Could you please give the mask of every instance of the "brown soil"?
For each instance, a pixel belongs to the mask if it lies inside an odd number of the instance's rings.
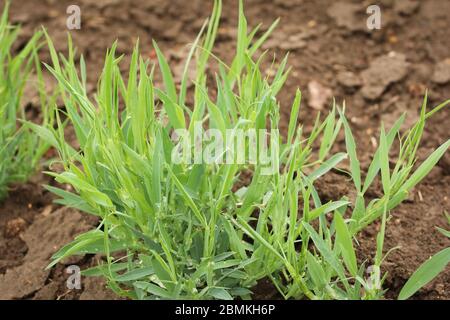
[[[369,31],[365,26],[365,9],[372,1],[290,0],[247,0],[246,13],[250,26],[262,22],[267,27],[277,16],[282,19],[272,38],[265,46],[281,58],[287,51],[291,52],[289,61],[293,68],[286,86],[280,94],[284,131],[287,127],[290,105],[297,86],[303,90],[305,98],[300,115],[307,130],[318,111],[327,112],[331,99],[324,100],[323,96],[335,96],[338,102],[345,99],[349,118],[355,133],[362,165],[366,168],[375,149],[378,129],[382,120],[388,128],[402,112],[408,111],[408,124],[417,119],[424,91],[428,89],[430,107],[450,97],[450,39],[449,0],[381,0],[382,30]],[[39,175],[34,181],[14,188],[9,197],[0,207],[0,299],[50,299],[113,298],[98,279],[83,279],[83,290],[67,290],[65,266],[72,263],[87,266],[94,264],[94,257],[83,257],[74,262],[70,261],[49,271],[44,270],[50,256],[58,247],[96,223],[75,211],[51,206],[52,196],[41,187],[48,179]],[[151,39],[155,38],[169,55],[176,76],[186,54],[186,45],[192,41],[211,9],[211,2],[202,0],[150,1],[78,0],[82,13],[82,29],[71,33],[77,47],[87,60],[90,91],[95,89],[97,76],[101,69],[106,48],[119,39],[119,53],[130,54],[135,40],[139,37],[144,54],[152,59]],[[408,201],[393,211],[388,226],[386,250],[398,246],[402,247],[389,255],[384,268],[389,274],[385,284],[388,298],[395,298],[408,277],[427,258],[450,243],[436,231],[435,226],[446,227],[443,211],[450,211],[449,193],[450,179],[450,152],[444,158]],[[74,1],[57,0],[22,0],[13,1],[11,19],[23,25],[22,40],[28,39],[34,29],[44,25],[52,37],[58,50],[65,51],[66,35],[66,8]],[[216,52],[228,63],[233,52],[237,21],[237,1],[225,0],[222,22]],[[450,126],[446,123],[450,113],[448,108],[429,121],[419,153],[422,160],[433,149],[450,137]],[[450,299],[450,267],[414,297],[421,299]],[[342,175],[332,175],[321,182],[320,191],[323,198],[334,199],[351,191],[352,187]],[[359,235],[361,260],[372,259],[374,255],[374,239],[379,224],[375,223]],[[276,297],[273,287],[262,282],[256,289],[256,298]],[[37,106],[36,98],[32,93],[26,95],[32,108]],[[335,149],[342,149],[344,141],[341,136]],[[49,63],[48,53],[42,52],[42,58]]]

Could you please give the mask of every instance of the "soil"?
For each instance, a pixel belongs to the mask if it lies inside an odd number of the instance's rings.
[[[346,100],[346,111],[355,134],[362,166],[367,169],[376,146],[378,129],[383,121],[387,128],[404,112],[408,113],[406,124],[415,122],[426,88],[430,107],[450,98],[450,21],[446,15],[450,10],[450,0],[379,0],[383,22],[380,30],[368,30],[365,23],[367,16],[365,12],[371,1],[291,0],[246,0],[247,21],[254,26],[261,22],[266,29],[274,19],[281,17],[280,24],[264,48],[279,59],[290,50],[289,62],[292,67],[291,75],[279,96],[282,107],[282,130],[287,131],[290,107],[297,86],[303,90],[305,99],[300,116],[307,131],[318,112],[327,113],[333,95],[338,103]],[[13,187],[8,197],[0,206],[0,299],[108,299],[115,298],[99,279],[83,279],[81,290],[66,289],[67,274],[64,269],[71,263],[86,267],[94,264],[96,257],[88,256],[65,262],[50,270],[45,270],[50,255],[77,234],[90,228],[97,222],[80,213],[51,204],[53,197],[41,186],[52,182],[42,175],[37,175],[31,182]],[[118,53],[130,55],[135,41],[139,37],[143,54],[155,60],[155,54],[151,47],[151,39],[156,39],[175,67],[175,78],[179,77],[188,42],[192,42],[212,7],[212,2],[203,0],[144,1],[110,0],[78,0],[82,15],[82,29],[70,31],[79,52],[85,56],[89,72],[88,87],[93,92],[106,49],[118,38]],[[438,232],[435,227],[447,228],[444,211],[450,211],[449,189],[450,183],[450,152],[438,164],[407,201],[392,211],[388,226],[385,251],[400,246],[388,256],[384,268],[388,275],[385,285],[387,298],[396,298],[399,290],[414,270],[434,253],[450,245],[449,241]],[[74,1],[58,0],[23,0],[12,2],[11,20],[22,25],[21,41],[25,41],[42,24],[52,37],[58,51],[66,52],[66,9]],[[216,53],[228,63],[233,54],[237,22],[237,0],[225,0]],[[450,137],[449,107],[428,121],[419,155],[421,160]],[[439,277],[415,295],[415,299],[450,299],[450,266]],[[324,199],[335,199],[352,191],[352,186],[343,175],[332,174],[320,182],[319,189]],[[375,223],[359,234],[359,258],[370,262],[375,253],[374,241],[379,224]],[[255,297],[264,299],[277,297],[275,289],[263,280],[255,289]],[[26,92],[26,103],[31,109],[38,110],[38,100],[33,92]],[[344,139],[340,136],[334,150],[343,149]],[[49,54],[44,49],[41,54],[44,61],[49,63]]]

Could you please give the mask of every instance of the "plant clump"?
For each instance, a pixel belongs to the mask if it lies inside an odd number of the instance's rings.
[[[128,78],[124,78],[119,68],[121,57],[117,57],[115,43],[107,53],[95,100],[90,99],[86,92],[86,66],[81,56],[78,71],[74,58],[75,54],[70,41],[68,58],[58,54],[47,36],[53,64],[47,67],[58,81],[66,109],[63,115],[74,128],[81,149],[74,150],[65,139],[62,113],[56,112],[57,127],[48,126],[34,127],[35,131],[57,149],[64,171],[50,173],[59,183],[71,184],[75,193],[48,186],[59,198],[58,203],[73,207],[99,217],[100,223],[97,228],[81,235],[54,255],[50,267],[72,254],[104,253],[104,262],[94,268],[83,271],[85,275],[106,277],[110,286],[118,295],[134,299],[213,299],[251,298],[253,286],[264,277],[270,279],[284,298],[335,299],[375,299],[383,297],[383,275],[380,268],[384,258],[383,243],[389,212],[408,197],[408,192],[428,174],[449,147],[450,139],[418,166],[416,154],[427,119],[445,106],[446,102],[427,112],[425,97],[419,121],[404,133],[400,132],[404,115],[389,129],[381,128],[379,144],[367,173],[363,178],[357,154],[356,143],[342,108],[335,105],[323,121],[319,116],[309,134],[297,123],[302,95],[298,90],[291,109],[291,115],[286,138],[277,134],[280,122],[280,105],[276,97],[288,77],[287,57],[280,62],[272,77],[264,75],[261,68],[265,55],[258,55],[258,50],[277,24],[277,21],[263,34],[258,28],[249,30],[240,1],[236,54],[230,65],[224,63],[212,53],[220,19],[221,1],[216,0],[212,15],[192,45],[180,86],[176,87],[170,67],[155,41],[154,45],[164,86],[160,88],[153,84],[155,66],[141,57],[137,43],[131,58]],[[268,175],[262,162],[173,161],[183,141],[174,138],[174,132],[183,131],[193,147],[200,142],[203,151],[212,143],[207,139],[198,139],[195,128],[199,124],[222,135],[239,130],[265,130],[267,137],[255,136],[258,153],[267,148],[274,170]],[[315,186],[318,179],[347,159],[356,194],[355,200],[345,197],[323,203]],[[357,264],[354,236],[378,218],[381,222],[373,265]],[[376,179],[381,180],[383,194],[380,198],[367,200],[366,192]],[[334,143],[341,130],[345,132],[346,152],[331,153]],[[389,153],[398,138],[400,151],[393,165],[389,163]],[[187,104],[187,87],[193,81],[193,104]],[[216,74],[210,79],[206,68],[214,62],[218,66]],[[189,63],[196,63],[195,80],[188,79]],[[251,153],[251,143],[245,144],[233,152]],[[241,175],[250,172],[251,180],[243,185],[240,181]],[[211,95],[211,80],[217,93]],[[219,160],[223,153],[214,153]],[[272,141],[265,147],[262,141]]]

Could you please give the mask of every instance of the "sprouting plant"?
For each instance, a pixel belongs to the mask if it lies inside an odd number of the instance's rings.
[[[42,34],[39,32],[34,35],[20,52],[15,55],[12,48],[19,33],[20,28],[8,25],[8,13],[9,3],[7,2],[3,10],[0,22],[0,201],[6,196],[8,184],[25,181],[36,169],[42,156],[49,146],[40,139],[26,126],[19,122],[25,120],[25,112],[21,100],[26,83],[34,64],[39,68],[37,56],[38,44]],[[45,107],[46,103],[45,96],[41,95],[44,125],[49,124],[51,115]],[[38,70],[38,77],[42,84],[40,70]]]
[[[447,247],[434,255],[428,260],[423,263],[411,276],[402,289],[399,295],[398,299],[403,300],[407,299],[417,292],[420,289],[426,285],[434,279],[437,275],[443,271],[450,262],[450,247]],[[441,233],[446,237],[450,239],[450,231],[437,227],[437,230]],[[450,215],[446,212],[447,221],[450,226]]]
[[[424,104],[419,122],[404,135],[400,135],[401,117],[387,133],[382,128],[379,147],[363,183],[354,138],[343,112],[335,105],[324,121],[318,116],[311,133],[307,134],[297,125],[302,93],[297,91],[292,107],[286,140],[279,137],[280,107],[276,97],[288,75],[287,56],[278,66],[274,76],[267,76],[260,70],[265,54],[255,57],[258,50],[278,22],[262,34],[258,27],[249,31],[240,0],[236,53],[229,67],[212,53],[221,13],[221,1],[216,0],[212,16],[192,45],[179,87],[174,81],[169,65],[159,47],[154,43],[164,87],[160,88],[153,85],[155,67],[140,57],[137,44],[131,59],[128,78],[124,79],[119,68],[121,57],[115,57],[116,44],[107,52],[95,102],[88,98],[86,91],[86,65],[81,56],[79,74],[74,61],[75,54],[69,37],[69,56],[58,55],[47,35],[53,66],[47,66],[58,81],[66,109],[63,115],[74,128],[81,149],[75,150],[66,142],[61,112],[56,113],[57,129],[50,126],[32,127],[38,134],[58,150],[64,169],[63,173],[50,173],[57,181],[73,185],[75,193],[52,187],[46,187],[59,196],[58,203],[76,208],[99,217],[101,222],[96,229],[81,235],[56,253],[49,267],[74,254],[103,253],[106,261],[84,274],[104,276],[113,290],[120,295],[137,299],[212,299],[250,298],[252,289],[259,279],[269,277],[285,298],[334,299],[375,299],[383,296],[381,270],[384,232],[390,212],[431,169],[448,148],[450,141],[439,148],[414,171],[415,155],[426,119],[445,105],[441,105],[427,113]],[[350,175],[358,192],[355,201],[343,197],[323,204],[314,183],[348,157],[350,161]],[[353,240],[359,231],[381,217],[382,224],[374,263],[367,277],[366,264],[358,265]],[[376,177],[381,175],[384,197],[366,203],[365,194]],[[330,154],[341,128],[345,130],[347,153]],[[389,166],[389,151],[397,135],[400,139],[401,149],[395,168]],[[207,66],[215,63],[218,71],[214,76],[216,93],[212,95]],[[188,65],[196,62],[196,79],[188,79]],[[193,103],[187,103],[189,81],[193,84]],[[241,161],[239,156],[248,156],[254,161]],[[227,144],[241,138],[241,145]],[[252,176],[247,182],[241,177],[248,173]],[[213,144],[224,137],[226,143]],[[261,154],[269,155],[261,162]],[[210,134],[202,134],[205,127]],[[231,161],[223,161],[229,154]]]

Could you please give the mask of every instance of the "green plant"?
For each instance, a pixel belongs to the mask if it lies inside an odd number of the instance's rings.
[[[434,152],[414,171],[417,150],[426,120],[436,112],[448,104],[448,101],[426,113],[426,96],[419,121],[402,136],[399,131],[404,119],[404,114],[387,133],[382,127],[379,145],[363,183],[354,139],[344,114],[340,111],[340,123],[335,127],[333,111],[321,127],[338,128],[343,124],[346,138],[347,152],[350,163],[350,175],[358,194],[352,204],[346,197],[323,205],[313,184],[317,179],[346,158],[347,154],[337,154],[321,164],[317,169],[308,175],[303,172],[307,166],[301,142],[302,138],[298,136],[290,151],[284,172],[281,176],[279,194],[273,196],[274,207],[267,206],[268,212],[259,212],[260,217],[277,215],[277,222],[258,218],[258,227],[255,231],[247,224],[238,220],[236,224],[251,237],[272,251],[284,265],[282,272],[270,275],[274,283],[285,298],[340,299],[372,299],[381,298],[384,292],[382,286],[384,278],[381,273],[381,265],[384,258],[383,247],[385,230],[390,211],[406,198],[409,191],[427,175],[450,146],[450,139]],[[377,248],[373,265],[366,269],[366,262],[358,267],[353,239],[359,231],[380,217],[382,221],[380,231],[377,237]],[[367,203],[364,195],[378,175],[381,179],[384,195]],[[393,169],[389,163],[389,152],[397,135],[400,139],[400,153]],[[329,138],[336,129],[330,130],[325,129],[322,140],[322,145],[328,145]],[[326,213],[334,213],[331,221],[326,217]],[[318,136],[314,129],[309,139]],[[301,199],[302,207],[298,207],[298,199]],[[368,278],[364,277],[368,271]]]
[[[6,196],[8,184],[25,181],[36,169],[42,156],[49,146],[31,132],[27,126],[21,125],[20,121],[25,120],[25,111],[21,104],[21,100],[26,83],[34,64],[39,68],[37,56],[38,42],[42,34],[38,31],[18,54],[14,55],[12,47],[21,29],[8,25],[8,3],[5,4],[0,22],[0,201]],[[41,95],[44,125],[48,125],[50,115],[46,110],[44,96]],[[41,81],[40,69],[38,75]]]
[[[58,203],[77,208],[99,217],[101,222],[96,229],[81,235],[56,253],[49,267],[73,254],[104,253],[106,262],[86,271],[84,275],[103,275],[116,293],[130,298],[147,299],[164,298],[217,299],[250,298],[252,287],[262,278],[269,277],[285,298],[336,299],[373,299],[382,297],[380,266],[382,261],[384,232],[390,210],[406,198],[408,191],[428,173],[449,146],[450,141],[439,148],[413,172],[416,152],[426,119],[443,107],[445,103],[427,113],[423,105],[420,121],[403,136],[399,134],[404,115],[387,133],[382,128],[379,147],[363,184],[353,136],[343,112],[336,105],[324,121],[318,116],[311,133],[307,134],[297,125],[302,93],[298,90],[292,106],[287,138],[283,140],[278,134],[280,115],[276,97],[288,76],[287,57],[279,64],[273,77],[265,76],[260,70],[265,53],[255,60],[257,50],[272,31],[277,22],[258,38],[259,27],[249,32],[240,1],[236,54],[229,67],[212,54],[220,17],[221,1],[216,1],[209,24],[204,25],[189,54],[179,90],[175,84],[168,63],[154,42],[164,89],[153,86],[154,67],[140,57],[137,44],[131,59],[128,79],[124,79],[119,68],[120,58],[115,56],[115,44],[107,53],[95,103],[86,94],[86,66],[81,56],[79,75],[74,60],[75,54],[69,37],[69,57],[59,56],[47,35],[53,65],[48,67],[58,81],[66,109],[63,114],[74,127],[81,150],[75,150],[66,142],[60,113],[56,113],[57,129],[50,126],[32,127],[58,150],[64,169],[62,173],[50,173],[57,181],[73,185],[75,193],[47,186],[49,190],[60,196]],[[270,137],[269,151],[274,170],[268,175],[264,163],[174,161],[173,155],[188,156],[197,150],[188,148],[187,155],[180,148],[186,141],[195,147],[199,142],[195,127],[199,124],[225,135],[229,131],[234,140],[241,130],[266,130],[268,137],[255,137],[258,144]],[[355,201],[345,198],[322,203],[313,183],[346,158],[350,159],[350,174],[357,190]],[[361,230],[381,216],[382,222],[375,259],[369,279],[364,279],[365,265],[358,266],[352,238]],[[364,194],[380,172],[385,196],[366,203]],[[192,105],[187,105],[188,67],[195,55],[196,69]],[[341,127],[345,129],[347,153],[329,154]],[[401,149],[395,168],[391,169],[387,160],[396,135],[400,135]],[[217,92],[214,100],[207,85],[207,65],[217,64],[218,71],[214,79]],[[238,151],[248,155],[253,151],[249,143],[238,150],[232,149],[233,160]],[[187,132],[181,141],[174,138],[173,132]],[[246,171],[252,174],[249,182],[240,179]],[[208,149],[210,141],[200,140],[201,147]],[[264,151],[257,143],[258,155]],[[312,152],[317,144],[319,152]],[[218,152],[216,161],[224,153]]]
[[[190,109],[185,104],[188,77],[186,70],[178,93],[168,64],[158,47],[154,42],[166,90],[153,87],[153,67],[149,73],[149,63],[140,58],[137,44],[131,59],[129,76],[126,84],[119,70],[120,58],[115,57],[115,45],[108,51],[97,95],[96,107],[88,98],[85,91],[86,71],[82,57],[80,61],[81,71],[79,77],[73,59],[74,53],[69,40],[69,58],[59,57],[48,37],[53,66],[49,68],[59,82],[67,112],[65,114],[74,127],[80,146],[80,152],[73,150],[65,141],[61,116],[57,113],[58,128],[45,127],[35,128],[37,133],[56,146],[64,166],[64,172],[59,174],[51,173],[59,182],[72,184],[78,194],[74,194],[58,189],[47,187],[62,198],[57,202],[81,209],[100,217],[102,222],[97,229],[82,235],[54,255],[52,265],[72,254],[91,252],[106,253],[107,263],[85,273],[90,274],[103,274],[109,281],[109,286],[119,294],[133,298],[214,298],[227,299],[233,296],[249,297],[249,290],[263,274],[247,272],[255,259],[247,258],[247,251],[252,248],[241,242],[238,234],[223,211],[235,212],[238,206],[251,208],[255,201],[262,201],[265,191],[261,185],[253,192],[248,192],[239,198],[231,190],[245,164],[175,164],[170,156],[176,146],[170,135],[174,129],[187,129],[195,139],[194,125],[199,122],[219,130],[243,128],[264,128],[266,117],[277,107],[273,98],[286,78],[283,65],[271,83],[262,78],[257,64],[250,59],[273,28],[252,44],[258,28],[248,34],[241,8],[237,54],[231,67],[220,64],[220,71],[217,77],[218,96],[216,102],[210,99],[206,82],[206,66],[213,47],[221,10],[221,2],[216,0],[213,14],[208,24],[194,43],[186,65],[197,53],[194,104]],[[115,259],[113,253],[126,250],[125,256]],[[123,111],[118,110],[120,101],[124,103]],[[246,220],[250,219],[249,210],[245,209]],[[239,88],[239,94],[233,93],[233,88]],[[255,173],[261,169],[255,164]],[[157,96],[161,104],[154,103]]]
[[[438,274],[444,270],[446,266],[450,263],[450,246],[440,251],[434,255],[428,260],[423,263],[411,276],[402,289],[399,295],[398,300],[404,300],[409,298],[421,288],[427,284],[435,278]],[[450,238],[450,231],[445,230],[441,228],[437,227],[438,231],[448,238]],[[450,215],[446,213],[447,221],[450,226]]]

